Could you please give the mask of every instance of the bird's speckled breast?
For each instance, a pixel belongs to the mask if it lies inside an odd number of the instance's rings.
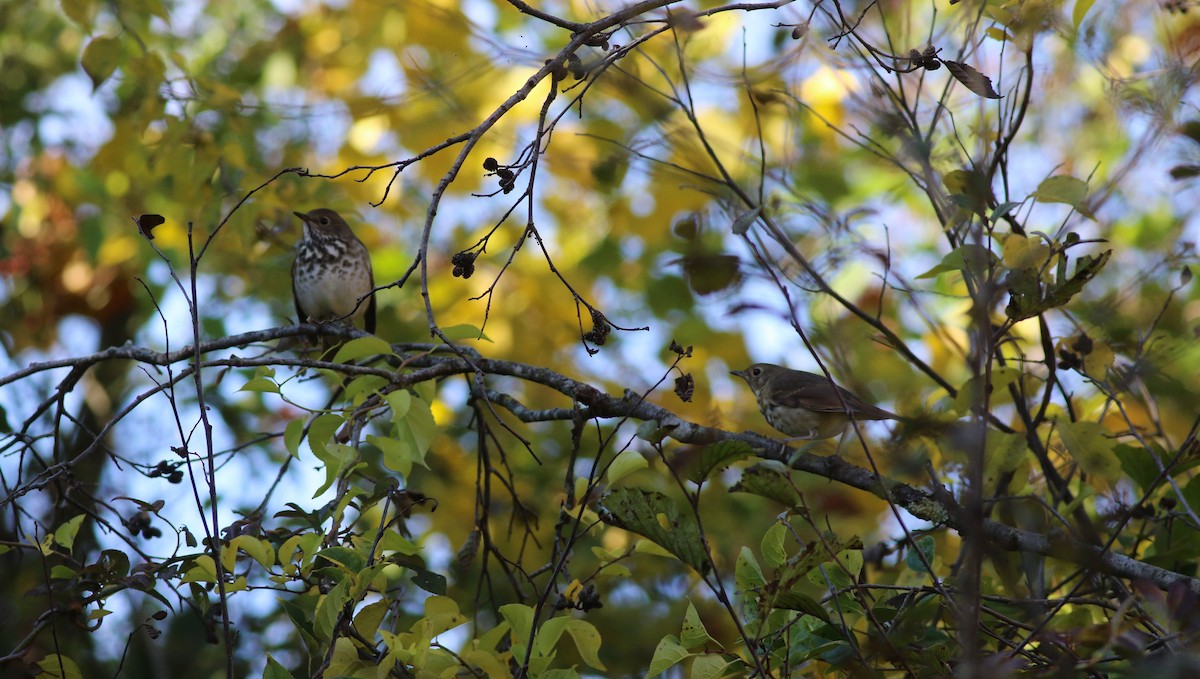
[[[367,299],[355,310],[358,300],[372,290],[369,263],[369,255],[362,242],[348,242],[340,239],[316,238],[304,238],[299,244],[294,275],[295,292],[301,308],[312,320],[329,321],[347,316],[353,311],[355,319],[366,313]]]

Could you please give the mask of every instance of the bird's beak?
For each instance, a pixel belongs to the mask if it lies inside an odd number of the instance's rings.
[[[743,379],[747,379],[745,371],[741,370],[734,370],[729,372],[731,374],[740,377]]]
[[[307,223],[311,220],[308,214],[297,211],[294,211],[294,214],[299,217],[303,221]]]

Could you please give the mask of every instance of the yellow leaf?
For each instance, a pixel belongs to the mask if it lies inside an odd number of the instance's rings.
[[[1115,440],[1107,435],[1107,431],[1101,424],[1093,422],[1070,422],[1059,420],[1058,431],[1062,442],[1083,471],[1091,475],[1109,479],[1116,479],[1121,473],[1120,463],[1114,449]]]
[[[646,459],[642,455],[632,451],[626,450],[619,454],[609,466],[606,475],[606,480],[609,485],[612,485],[625,476],[631,473],[647,468],[649,465]]]
[[[634,552],[670,558],[676,558],[674,555],[654,542],[646,539],[642,539],[635,542]]]
[[[1051,248],[1036,238],[1030,238],[1022,235],[1012,234],[1005,239],[1003,247],[1003,260],[1005,265],[1012,269],[1041,268],[1045,265],[1051,254]]]

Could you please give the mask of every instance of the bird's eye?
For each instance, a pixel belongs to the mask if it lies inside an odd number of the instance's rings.
[[[329,225],[329,218],[324,216],[322,216],[319,221],[323,225]]]
[[[752,375],[756,376],[760,375],[762,371],[761,368],[756,367],[751,370]]]

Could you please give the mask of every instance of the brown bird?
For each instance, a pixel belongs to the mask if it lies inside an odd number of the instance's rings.
[[[756,397],[759,408],[770,425],[788,436],[801,439],[826,439],[841,434],[850,422],[847,409],[855,420],[901,419],[895,414],[868,404],[851,392],[830,382],[825,376],[786,368],[771,364],[759,363],[730,373],[744,379]]]
[[[376,325],[376,301],[372,268],[368,250],[342,217],[332,210],[321,207],[308,213],[294,212],[302,220],[303,232],[292,267],[292,276],[294,299],[299,322],[340,322],[354,326],[359,318],[365,319],[365,331],[374,333]]]

